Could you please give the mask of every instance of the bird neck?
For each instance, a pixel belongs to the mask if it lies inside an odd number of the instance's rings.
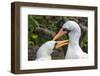
[[[76,48],[80,48],[79,44],[79,40],[70,40],[69,45],[69,47],[74,49],[75,51]]]
[[[74,31],[70,33],[69,34],[70,45],[76,46],[74,45],[79,45],[79,41],[81,33],[80,31]]]
[[[70,40],[70,44],[73,45],[79,45],[79,40]]]

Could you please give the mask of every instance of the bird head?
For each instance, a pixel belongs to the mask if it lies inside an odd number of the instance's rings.
[[[52,41],[54,40],[50,41],[49,41],[44,44],[47,45],[46,47],[51,50],[56,49],[57,49],[68,44],[69,40],[56,41]]]
[[[67,34],[71,32],[80,31],[80,28],[78,24],[74,21],[68,21],[66,22],[65,22],[60,30],[55,36],[53,39],[54,40],[56,40],[62,36],[62,35]]]

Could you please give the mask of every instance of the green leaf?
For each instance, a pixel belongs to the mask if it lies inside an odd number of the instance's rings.
[[[38,35],[33,34],[32,37],[33,39],[37,39],[38,37]]]

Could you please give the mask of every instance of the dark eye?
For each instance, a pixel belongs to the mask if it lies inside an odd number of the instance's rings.
[[[71,31],[65,28],[63,28],[63,32],[64,31],[70,32]]]

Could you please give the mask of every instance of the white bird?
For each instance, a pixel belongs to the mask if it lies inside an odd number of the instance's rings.
[[[65,55],[65,59],[79,59],[88,58],[88,54],[82,51],[82,50],[79,45],[79,41],[81,34],[81,30],[78,24],[74,21],[69,21],[65,22],[65,23],[57,34],[53,39],[54,40],[55,40],[62,36],[63,35],[68,33],[69,37],[69,43],[66,56]]]
[[[51,55],[53,51],[53,49],[56,49],[60,47],[68,44],[68,40],[65,40],[61,41],[49,41],[43,44],[38,50],[36,56],[36,60],[44,61],[47,60],[52,60]]]

